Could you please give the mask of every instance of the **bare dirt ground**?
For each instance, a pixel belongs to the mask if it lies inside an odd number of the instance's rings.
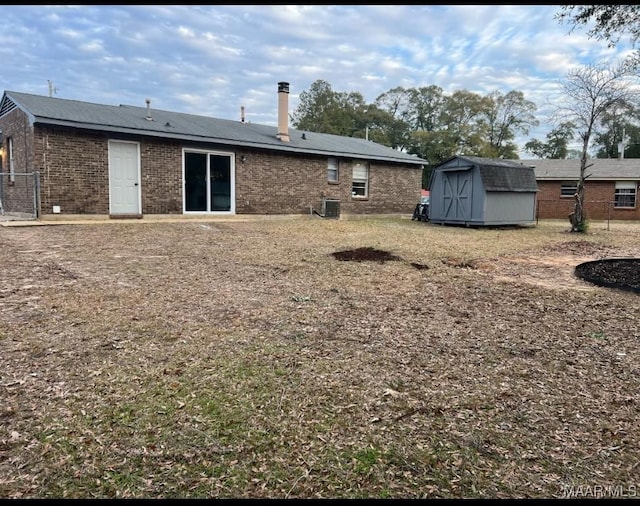
[[[329,220],[313,218],[291,220],[219,221],[172,223],[118,223],[0,229],[0,497],[173,497],[370,498],[471,497],[504,498],[594,496],[623,497],[640,490],[640,294],[598,286],[574,276],[575,266],[585,261],[616,257],[640,257],[640,225],[615,223],[609,231],[595,223],[588,234],[569,234],[566,225],[550,222],[528,229],[472,229],[436,226],[404,218]]]

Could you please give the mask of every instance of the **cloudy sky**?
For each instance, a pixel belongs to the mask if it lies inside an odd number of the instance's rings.
[[[547,119],[568,70],[579,65],[604,61],[617,62],[632,50],[627,40],[612,49],[605,42],[589,39],[584,28],[573,31],[553,18],[561,10],[559,5],[476,6],[462,5],[315,5],[236,6],[222,5],[109,5],[69,6],[4,5],[0,19],[1,87],[5,90],[48,95],[52,86],[55,97],[114,105],[124,104],[144,107],[148,97],[153,108],[239,120],[243,105],[247,122],[277,125],[277,82],[290,82],[289,111],[297,107],[299,94],[317,80],[327,81],[335,92],[360,92],[369,104],[381,94],[399,86],[407,88],[438,85],[448,94],[462,89],[478,93],[522,91],[526,99],[536,103],[541,125],[517,143],[521,145],[533,136],[543,141],[551,126]]]

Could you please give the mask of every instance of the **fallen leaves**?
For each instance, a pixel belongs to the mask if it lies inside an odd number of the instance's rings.
[[[640,229],[594,233],[571,241],[560,227],[551,225],[522,230],[473,230],[431,226],[400,219],[230,222],[87,225],[1,229],[0,326],[0,497],[254,497],[289,498],[552,497],[566,484],[615,484],[633,475],[640,455],[639,369],[640,299],[634,294],[588,286],[572,274],[575,263],[615,252],[627,256],[640,251]]]

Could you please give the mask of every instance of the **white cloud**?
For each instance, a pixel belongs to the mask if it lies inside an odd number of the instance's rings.
[[[360,92],[369,103],[389,89],[437,85],[447,94],[462,89],[483,93],[518,90],[537,105],[541,123],[559,93],[559,82],[570,68],[597,60],[615,61],[629,54],[631,46],[623,42],[618,48],[608,48],[605,42],[589,39],[584,30],[570,31],[553,18],[561,7],[550,5],[271,5],[130,5],[26,6],[5,6],[0,21],[0,53],[3,57],[3,89],[47,94],[50,79],[59,91],[57,97],[104,103],[125,103],[144,104],[144,97],[153,97],[156,108],[238,119],[243,104],[249,121],[273,125],[277,123],[277,81],[286,80],[291,84],[290,109],[296,108],[300,94],[319,78],[329,83],[336,92]],[[535,132],[543,139],[551,126],[543,123]]]
[[[83,51],[92,52],[100,52],[104,50],[103,46],[102,41],[98,40],[92,40],[87,42],[86,42],[79,45],[79,49]]]
[[[192,29],[182,26],[178,26],[177,31],[178,35],[184,38],[193,38],[195,37],[195,33]]]

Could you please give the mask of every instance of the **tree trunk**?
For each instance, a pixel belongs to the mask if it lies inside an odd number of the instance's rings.
[[[585,224],[585,219],[583,203],[583,199],[584,193],[577,191],[574,197],[575,199],[573,212],[569,216],[571,227],[571,232],[584,232]]]
[[[584,185],[586,165],[586,159],[584,156],[581,160],[580,174],[579,179],[574,197],[575,199],[573,212],[569,216],[571,227],[571,232],[579,232],[581,233],[586,232],[586,215],[584,209]]]

